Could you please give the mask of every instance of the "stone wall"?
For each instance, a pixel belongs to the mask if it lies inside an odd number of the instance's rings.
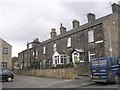
[[[54,69],[42,69],[28,70],[18,70],[13,72],[20,75],[23,75],[34,76],[41,77],[54,78],[69,79],[73,79],[78,78],[78,75],[88,75],[88,73],[87,72],[89,71],[86,71],[88,69],[85,69],[85,71],[84,70],[85,67],[84,67],[80,69],[72,68],[68,68]],[[82,73],[79,72],[82,71]]]
[[[119,36],[118,33],[118,14],[116,13],[111,14],[104,22],[103,25],[105,42],[105,53],[107,57],[112,56],[118,56],[118,49],[119,51],[118,43],[118,39],[119,41],[118,36]]]
[[[120,13],[118,16],[118,22],[119,20],[118,25],[118,54],[120,57]]]
[[[0,55],[1,53],[0,58],[2,61],[3,62],[7,62],[7,67],[10,68],[12,67],[12,57],[11,59],[12,53],[12,46],[8,43],[2,39],[0,41]],[[6,54],[3,53],[3,48],[7,48],[8,49],[8,53]],[[1,44],[2,44],[2,45],[1,46]],[[1,62],[1,61],[0,60],[0,62]]]

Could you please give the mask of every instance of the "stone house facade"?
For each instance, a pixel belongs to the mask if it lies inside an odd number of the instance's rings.
[[[56,67],[57,65],[73,63],[73,64],[77,61],[79,61],[85,64],[87,63],[85,62],[90,62],[92,57],[93,58],[105,57],[114,56],[119,56],[120,54],[120,42],[119,38],[120,32],[120,7],[119,5],[114,3],[113,5],[112,3],[112,13],[106,16],[102,17],[98,19],[95,18],[95,14],[89,13],[87,15],[88,21],[89,22],[83,25],[80,25],[80,22],[77,20],[75,20],[71,23],[73,23],[73,27],[71,30],[67,31],[67,30],[61,23],[60,30],[60,35],[57,35],[56,30],[57,29],[53,28],[51,30],[50,36],[51,34],[51,38],[45,41],[41,42],[37,39],[27,44],[27,49],[23,51],[18,54],[20,68],[23,69],[27,69],[27,67],[31,66],[32,62],[37,61],[39,62],[39,68],[47,68]],[[29,46],[32,45],[32,46],[30,49]]]
[[[11,58],[12,52],[12,46],[4,40],[0,38],[0,63],[3,68],[11,68],[12,66],[12,56]]]

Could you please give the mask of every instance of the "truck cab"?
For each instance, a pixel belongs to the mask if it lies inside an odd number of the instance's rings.
[[[119,83],[120,81],[120,57],[106,57],[102,58],[95,58],[91,60],[91,65],[90,70],[91,68],[91,73],[90,77],[92,81],[97,82],[110,82]]]

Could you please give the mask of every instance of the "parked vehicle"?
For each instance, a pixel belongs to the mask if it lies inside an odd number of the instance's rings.
[[[91,60],[91,72],[90,76],[92,81],[97,82],[110,82],[119,83],[120,81],[120,57],[106,57],[104,58],[96,58]]]
[[[10,69],[4,68],[0,70],[0,77],[1,81],[7,81],[11,82],[14,78],[14,75]]]

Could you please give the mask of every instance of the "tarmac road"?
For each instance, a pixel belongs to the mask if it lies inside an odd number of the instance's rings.
[[[81,87],[84,82],[87,82],[88,78],[89,77],[81,77],[78,79],[72,80],[74,79],[63,79],[49,78],[39,77],[27,76],[19,75],[15,75],[15,79],[11,82],[2,82],[2,88],[72,88]]]
[[[94,83],[89,81],[89,77],[85,76],[78,77],[80,78],[78,79],[63,79],[49,78],[39,77],[27,76],[19,75],[15,75],[15,79],[11,82],[2,82],[2,88],[69,88],[71,90],[75,90],[73,89],[77,90],[75,88],[88,88],[88,90],[94,90],[95,87],[96,88],[101,88],[100,90],[104,90],[103,88],[110,89],[111,87],[111,90],[117,89],[120,88],[120,84],[106,83]],[[83,89],[79,89],[81,90]],[[96,90],[98,89],[95,89]]]

